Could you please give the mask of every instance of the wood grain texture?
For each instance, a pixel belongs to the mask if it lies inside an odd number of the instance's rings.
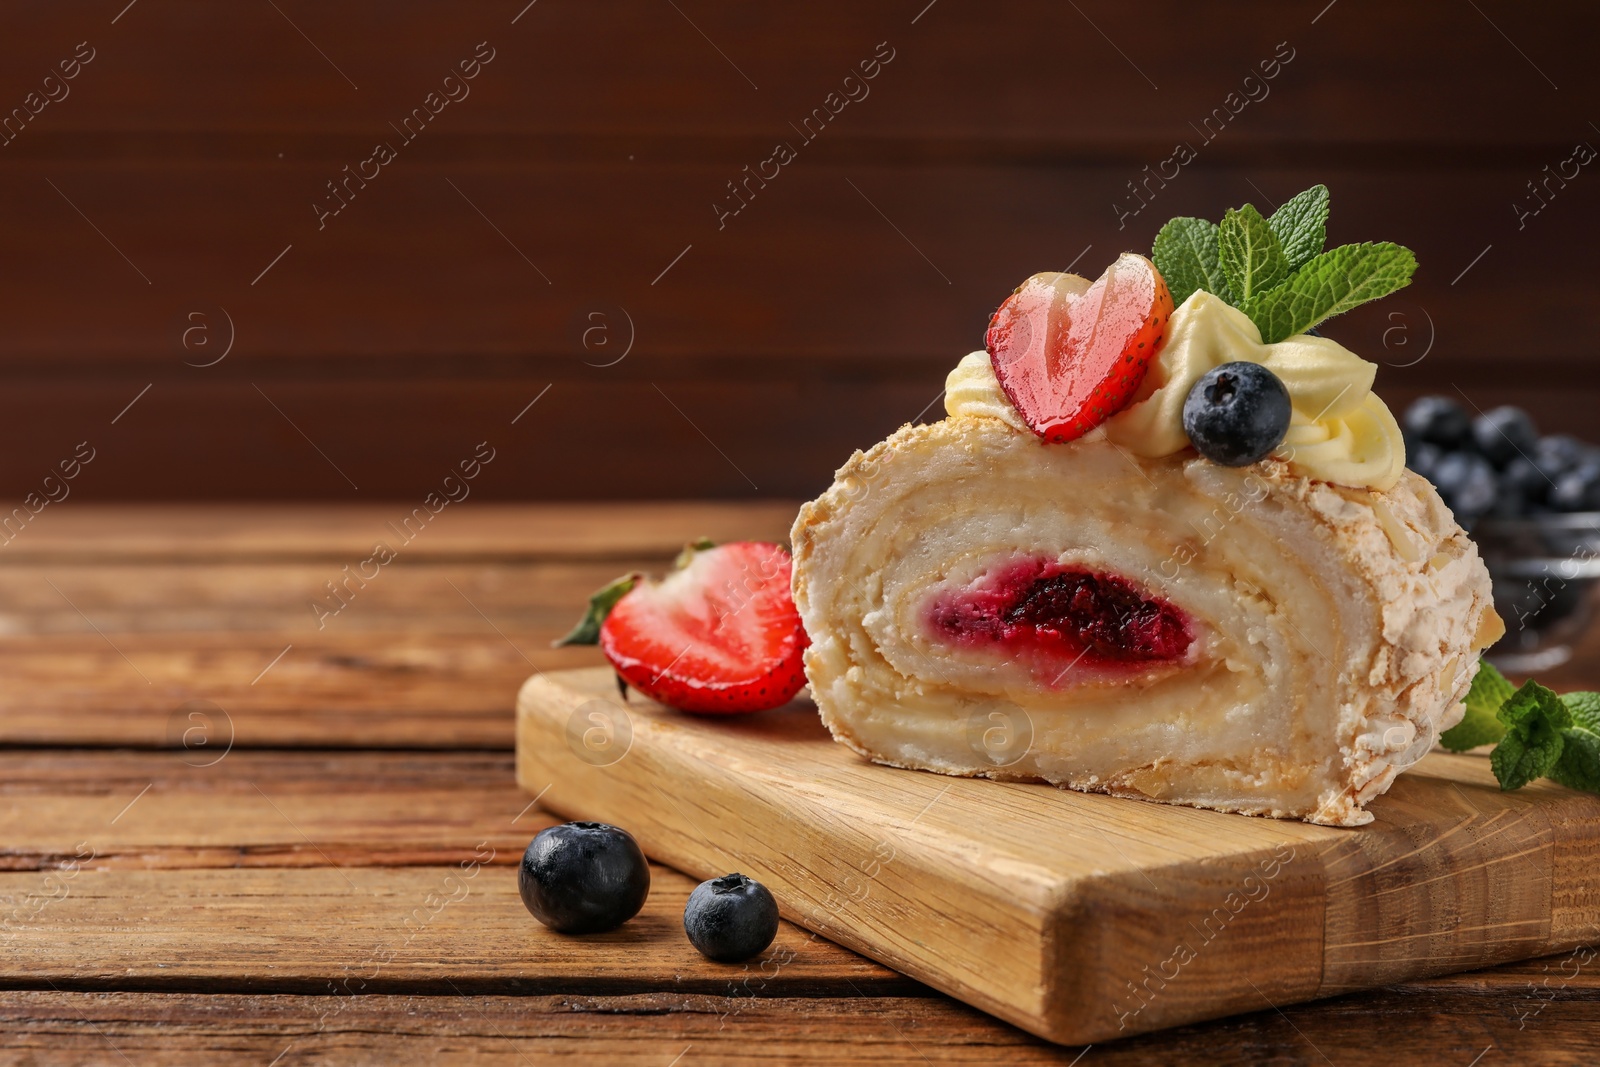
[[[517,893],[516,866],[530,837],[555,820],[519,792],[506,754],[436,754],[229,752],[207,765],[195,749],[181,753],[0,752],[0,939],[7,945],[0,986],[295,991],[600,991],[639,988],[626,977],[646,973],[653,988],[725,993],[753,974],[778,991],[852,993],[851,986],[915,989],[914,983],[787,924],[768,956],[746,968],[710,964],[693,951],[681,931],[681,912],[694,880],[656,865],[646,911],[619,931],[589,939],[558,936],[531,919]]]
[[[469,500],[445,508],[403,546],[391,524],[400,525],[422,501],[424,490],[413,501],[370,504],[217,504],[191,505],[132,503],[107,506],[72,501],[48,508],[0,551],[0,569],[22,564],[207,563],[360,562],[380,539],[395,547],[402,561],[498,562],[629,561],[642,557],[669,561],[685,542],[704,536],[717,540],[786,538],[797,505],[785,501],[703,502],[649,502],[520,505]]]
[[[43,72],[87,32],[99,31],[105,53],[85,70],[72,106],[50,111],[29,134],[109,135],[117,131],[187,134],[181,147],[202,159],[221,151],[194,134],[230,130],[288,137],[327,133],[364,139],[396,116],[388,105],[430,89],[461,50],[488,36],[501,50],[460,108],[445,111],[439,135],[565,135],[768,136],[783,116],[807,110],[886,35],[901,48],[868,107],[844,112],[855,135],[931,138],[1031,137],[1101,146],[1141,140],[1164,142],[1184,124],[1169,98],[1220,97],[1287,33],[1311,53],[1304,81],[1276,85],[1286,110],[1236,134],[1251,142],[1353,141],[1437,145],[1485,139],[1514,144],[1562,135],[1560,98],[1524,112],[1518,106],[1555,92],[1481,17],[1422,20],[1409,10],[1366,0],[1347,0],[1312,26],[1317,6],[1286,8],[1259,0],[1239,4],[1227,22],[1196,21],[1178,0],[1158,0],[1139,13],[1102,2],[1082,4],[1083,12],[1132,55],[1162,85],[1159,93],[1076,11],[1019,0],[919,14],[919,7],[777,4],[756,13],[728,0],[711,0],[685,10],[761,88],[755,90],[671,9],[631,0],[600,10],[555,7],[522,15],[520,6],[483,0],[449,5],[403,0],[380,22],[359,11],[290,6],[284,10],[363,88],[356,91],[272,10],[236,12],[192,2],[123,18],[110,30],[44,3],[19,7],[0,57],[8,67]],[[1598,24],[1592,9],[1572,2],[1548,5],[1547,17],[1506,24],[1516,11],[1494,2],[1484,9],[1573,96],[1592,92],[1598,84],[1581,42]],[[1094,108],[1063,108],[1028,89],[1061,83],[1068,75],[1053,68],[1065,43],[1084,82],[1117,86]],[[1037,32],[1014,35],[1005,60],[970,47],[972,40],[1021,23]],[[1442,79],[1462,93],[1458,102],[1439,99]],[[235,41],[231,55],[211,47],[219,38]],[[528,102],[553,100],[563,107],[531,107]]]
[[[1526,1026],[1491,1007],[1493,1000],[1464,990],[1404,989],[1383,997],[1348,997],[1094,1046],[1092,1051],[1052,1046],[948,999],[881,996],[735,999],[698,994],[666,993],[605,996],[335,996],[0,992],[0,1051],[34,1065],[100,1064],[121,1054],[139,1064],[184,1065],[242,1062],[385,1064],[466,1063],[488,1067],[597,1062],[662,1067],[678,1056],[684,1064],[841,1065],[1012,1064],[1069,1067],[1080,1059],[1113,1067],[1161,1067],[1192,1063],[1231,1067],[1256,1067],[1264,1063],[1298,1065],[1460,1067],[1480,1055],[1531,1065],[1582,1065],[1600,1038],[1599,994],[1591,984],[1571,987]]]
[[[921,375],[978,347],[995,308],[1033,270],[1066,265],[1094,245],[1077,269],[1097,275],[1119,250],[1147,251],[1165,219],[1255,202],[1264,210],[1318,181],[1333,190],[1332,242],[1390,239],[1414,248],[1421,265],[1414,285],[1389,301],[1336,320],[1329,333],[1370,359],[1448,386],[1449,374],[1502,368],[1508,352],[1546,366],[1592,366],[1597,343],[1568,330],[1561,345],[1542,345],[1550,320],[1584,306],[1590,274],[1570,250],[1600,235],[1600,212],[1585,209],[1578,181],[1519,230],[1513,204],[1533,197],[1525,185],[1572,152],[1551,147],[1543,161],[1374,173],[1325,159],[1312,166],[1221,168],[1198,164],[1139,210],[1127,186],[1170,153],[1070,168],[1001,163],[927,167],[801,159],[720,228],[712,203],[732,199],[726,184],[766,156],[648,166],[401,162],[321,233],[309,209],[342,159],[212,167],[157,161],[143,168],[19,162],[0,173],[0,195],[21,209],[0,258],[18,305],[0,367],[55,391],[56,434],[141,439],[171,450],[171,476],[209,461],[250,462],[244,441],[326,468],[286,414],[369,494],[389,449],[452,448],[434,461],[442,474],[482,439],[503,448],[556,447],[573,430],[563,460],[604,457],[675,415],[663,392],[735,458],[762,443],[752,423],[694,401],[701,389],[766,397],[765,418],[793,418],[782,406],[820,397],[847,402],[849,385]],[[63,280],[55,267],[68,255],[105,302],[101,315],[62,324]],[[184,402],[200,406],[176,425],[221,430],[224,409],[247,421],[198,448],[162,418]],[[55,183],[163,285],[147,286],[49,184]],[[237,346],[222,362],[183,333],[200,323]],[[1518,314],[1483,315],[1486,293],[1514,301]],[[109,422],[152,379],[156,387],[113,428]],[[454,190],[463,189],[513,242],[511,247]],[[258,286],[249,282],[287,244],[295,247]],[[1570,268],[1535,278],[1528,269],[1548,259]],[[427,397],[432,392],[434,425],[409,406]],[[811,404],[811,419],[831,428],[838,416]],[[684,458],[696,434],[666,438]],[[504,388],[507,380],[539,381],[531,392]],[[688,245],[695,246],[657,284],[651,284]],[[1571,138],[1596,135],[1576,116]],[[428,465],[401,472],[426,485]],[[552,381],[548,398],[512,421]],[[927,403],[943,382],[923,376]],[[517,248],[553,279],[546,285]]]
[[[343,502],[367,496],[394,500],[396,518],[409,512],[484,431],[483,412],[499,416],[508,396],[530,399],[552,383],[550,377],[405,382],[293,383],[292,415],[362,488],[359,494],[245,384],[173,383],[152,390],[138,405],[156,425],[182,424],[215,447],[196,455],[187,441],[131,430],[102,438],[96,424],[62,419],[60,405],[92,400],[95,419],[112,417],[153,379],[134,370],[136,377],[93,385],[16,383],[0,395],[0,442],[19,481],[7,492],[14,508],[45,474],[85,436],[114,444],[77,483],[82,499],[127,502],[254,498]],[[940,399],[946,375],[960,354],[978,347],[975,334],[901,372],[860,381],[852,370],[830,378],[810,357],[794,357],[791,382],[750,381],[744,368],[656,391],[648,381],[600,380],[562,391],[559,413],[523,423],[476,490],[482,500],[601,500],[688,497],[754,502],[763,497],[810,498],[824,490],[843,461],[906,423],[943,417]],[[1382,370],[1378,392],[1398,411],[1418,395],[1464,389],[1480,409],[1513,402],[1535,413],[1544,430],[1592,437],[1592,414],[1600,400],[1582,358],[1556,366],[1529,357],[1529,377],[1513,388],[1495,366],[1483,368],[1431,358],[1407,370]],[[599,412],[631,427],[627,438],[592,434]],[[1408,313],[1415,344],[1425,344],[1426,329],[1414,307]],[[843,357],[828,362],[870,368],[867,358]],[[371,407],[352,414],[351,393]],[[1571,316],[1570,308],[1551,308],[1551,315]]]
[[[549,647],[572,624],[592,590],[629,569],[662,571],[687,540],[784,539],[794,510],[790,504],[495,505],[470,500],[445,510],[368,581],[359,577],[378,537],[399,545],[390,527],[408,513],[400,506],[175,508],[96,506],[70,500],[48,509],[0,552],[0,677],[0,743],[179,746],[196,709],[215,732],[195,734],[213,745],[511,748],[511,699],[528,671],[601,663],[594,649]]]
[[[0,740],[10,744],[163,747],[180,747],[191,711],[213,716],[220,740],[231,734],[235,746],[504,749],[511,746],[513,724],[507,706],[528,669],[597,661],[593,649],[550,650],[538,636],[515,631],[498,633],[486,622],[481,635],[368,632],[320,635],[285,652],[297,634],[210,633],[91,635],[9,638],[0,645],[0,669],[14,682],[0,694]]]
[[[531,668],[598,662],[590,651],[549,653],[542,644],[588,576],[641,563],[659,567],[688,536],[781,536],[793,511],[786,505],[461,508],[319,634],[294,618],[295,602],[324,566],[342,567],[389,515],[386,509],[98,508],[76,499],[50,510],[0,554],[0,962],[0,1061],[37,1064],[402,1063],[698,1063],[1074,1063],[1082,1049],[1053,1046],[786,923],[772,951],[745,969],[709,966],[688,949],[675,922],[691,878],[659,866],[646,921],[613,943],[552,938],[520,910],[510,863],[532,832],[553,818],[512,780],[509,748],[514,691]],[[1591,949],[1486,970],[1427,978],[1094,1046],[1081,1063],[1359,1064],[1587,1063],[1596,1043],[1600,980]],[[1591,816],[1513,827],[1493,789],[1463,788],[1479,811],[1441,801],[1440,811],[1465,822],[1455,836],[1407,838],[1404,848],[1446,853],[1461,871],[1456,890],[1427,908],[1401,904],[1407,886],[1390,878],[1384,914],[1411,922],[1451,921],[1507,882],[1495,866],[1467,872],[1477,839],[1519,833],[1533,846],[1551,839],[1552,940],[1594,939],[1593,852],[1571,843],[1593,828]],[[1104,919],[1173,905],[1120,858],[1180,865],[1188,853],[1125,840],[1111,821],[1083,820],[1068,840],[1098,849],[1116,898],[1104,902]],[[868,852],[814,865],[837,884],[839,913],[903,916],[884,888],[900,857],[870,878]],[[1343,958],[1394,970],[1407,942],[1372,942],[1359,911],[1344,917]],[[938,831],[961,811],[912,794],[891,794],[917,832]],[[1563,670],[1558,685],[1594,689],[1592,648]],[[460,866],[482,845],[496,852],[469,880]],[[1158,923],[1147,938],[1157,964],[1171,950]],[[1267,924],[1260,951],[1269,962],[1284,935]],[[249,683],[291,640],[295,647],[253,686]],[[1303,858],[1274,878],[1273,902]],[[84,612],[80,615],[43,582],[47,576]],[[1219,944],[1249,932],[1235,919]]]
[[[227,749],[213,742],[173,752],[58,750],[0,750],[0,870],[49,872],[76,858],[86,870],[135,870],[256,867],[448,866],[491,849],[496,855],[483,863],[511,867],[535,832],[554,821],[516,788],[509,755],[500,753],[265,752]],[[189,731],[203,728],[197,721],[184,724]]]
[[[652,855],[696,875],[739,867],[775,889],[785,916],[1035,1033],[1060,1042],[1097,1041],[1318,996],[1569,949],[1600,932],[1600,913],[1571,908],[1591,880],[1581,864],[1555,860],[1558,828],[1567,856],[1600,857],[1600,799],[1543,782],[1510,796],[1500,793],[1482,757],[1432,755],[1370,807],[1377,821],[1356,831],[1233,816],[1025,785],[954,778],[873,766],[831,741],[807,703],[731,722],[696,719],[638,698],[620,705],[608,671],[596,670],[530,677],[518,699],[518,782],[564,816],[626,823]]]
[[[1423,266],[1411,290],[1333,326],[1336,337],[1383,363],[1385,395],[1462,385],[1486,408],[1502,397],[1508,360],[1529,371],[1522,397],[1551,428],[1582,433],[1597,396],[1585,377],[1599,355],[1579,322],[1598,277],[1583,249],[1600,239],[1588,177],[1551,177],[1591,130],[1593,9],[1559,2],[1530,17],[1501,0],[1441,11],[1349,0],[1328,11],[1249,0],[1203,26],[1179,0],[1148,4],[1011,2],[914,10],[845,4],[626,3],[570,10],[404,0],[379,18],[335,8],[185,3],[109,15],[38,3],[15,5],[0,44],[13,109],[83,40],[96,51],[63,98],[5,134],[0,200],[9,208],[0,259],[10,299],[0,350],[0,496],[19,501],[76,441],[94,440],[103,458],[77,490],[86,499],[410,499],[486,436],[505,450],[481,497],[548,499],[812,494],[845,456],[923,410],[1008,290],[1031,271],[1147,247],[1161,219],[1252,201],[1269,206],[1319,179],[1335,189],[1334,240],[1395,239],[1415,247]],[[496,51],[463,100],[449,105],[330,221],[312,209],[482,40]],[[795,132],[882,43],[894,57],[815,138]],[[728,221],[713,208],[784,139],[800,154]],[[636,343],[620,364],[584,344],[600,309]],[[1177,177],[1151,178],[1181,141],[1198,149]],[[1270,82],[1250,81],[1266,58],[1295,55]]]
[[[466,845],[454,862],[428,867],[338,866],[219,869],[93,869],[0,873],[7,954],[0,985],[31,988],[221,992],[608,993],[641,989],[738,996],[746,979],[766,977],[772,992],[854,994],[854,990],[904,993],[918,984],[787,923],[763,958],[735,966],[710,962],[697,954],[682,932],[682,910],[697,880],[654,866],[650,898],[641,914],[614,932],[578,938],[555,934],[534,920],[520,900],[513,865],[472,866],[475,857],[502,858],[497,849]]]
[[[336,637],[361,632],[428,634],[494,634],[486,618],[506,632],[529,638],[532,651],[547,652],[552,640],[570,629],[593,591],[630,570],[665,570],[666,558],[640,556],[602,562],[540,563],[412,559],[384,569],[376,579],[361,582],[342,569],[347,561],[224,563],[165,563],[51,564],[40,567],[0,567],[0,634],[16,635],[138,634],[226,632],[312,643],[320,636]]]
[[[1565,943],[1567,931],[1553,930],[1556,811],[1564,824],[1561,845],[1593,857],[1600,839],[1592,828],[1570,824],[1569,816],[1593,820],[1587,799],[1544,783],[1512,795],[1498,791],[1482,757],[1433,756],[1399,779],[1374,809],[1387,832],[1345,834],[1321,853],[1331,903],[1324,930],[1322,993],[1335,993],[1428,973],[1476,967],[1522,956],[1533,956]],[[1581,872],[1564,868],[1561,892],[1568,895],[1588,880]],[[1600,933],[1600,912],[1589,912],[1580,938]]]
[[[590,591],[626,569],[662,570],[684,542],[703,533],[718,539],[784,539],[795,509],[786,502],[506,505],[468,501],[458,513],[447,510],[375,580],[357,588],[339,615],[320,619],[311,602],[334,605],[325,583],[345,580],[345,566],[362,561],[397,510],[384,506],[99,506],[70,500],[48,509],[14,541],[0,548],[0,674],[13,684],[0,687],[0,744],[177,747],[187,725],[190,701],[209,701],[225,713],[219,739],[231,724],[235,747],[511,748],[513,740],[512,696],[530,671],[596,665],[602,661],[593,649],[550,649],[549,642],[567,629]],[[1600,647],[1597,627],[1570,664],[1540,677],[1560,689],[1592,688]]]

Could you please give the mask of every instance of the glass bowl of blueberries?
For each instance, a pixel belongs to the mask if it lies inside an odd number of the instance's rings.
[[[1513,406],[1501,406],[1473,415],[1449,396],[1424,396],[1412,404],[1401,419],[1409,467],[1432,482],[1461,525],[1471,533],[1491,574],[1496,609],[1506,624],[1507,635],[1487,653],[1502,670],[1522,673],[1548,669],[1564,663],[1591,621],[1600,571],[1600,449],[1568,435],[1541,435],[1529,414]]]

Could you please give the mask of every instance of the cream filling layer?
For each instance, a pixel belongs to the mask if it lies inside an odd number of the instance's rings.
[[[1341,738],[1340,681],[1365,668],[1359,653],[1377,642],[1378,612],[1345,568],[1328,530],[1303,509],[1284,506],[1261,475],[1203,463],[1138,460],[1103,439],[1047,446],[992,419],[953,419],[937,426],[907,428],[840,472],[834,503],[826,496],[796,523],[796,596],[813,642],[807,661],[815,698],[835,735],[887,762],[965,773],[1028,778],[1266,814],[1311,816],[1327,822],[1365,821],[1345,808],[1344,756],[1354,737]],[[1017,557],[1048,558],[1126,577],[1178,607],[1199,625],[1191,664],[1117,681],[1069,672],[1057,685],[1042,685],[1035,671],[988,650],[954,647],[927,627],[925,606],[940,590],[965,588],[995,564]],[[988,752],[983,737],[991,721],[1031,735],[1025,751]]]

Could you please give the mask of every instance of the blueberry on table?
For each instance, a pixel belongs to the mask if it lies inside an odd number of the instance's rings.
[[[1466,452],[1454,452],[1442,457],[1435,468],[1431,479],[1444,501],[1451,509],[1458,521],[1465,525],[1487,513],[1494,507],[1499,493],[1498,480],[1491,464],[1480,455]]]
[[[773,941],[778,928],[779,912],[773,896],[763,885],[739,873],[732,873],[700,884],[690,895],[684,913],[684,930],[696,949],[710,959],[720,962],[738,962],[759,954]]]
[[[549,827],[537,834],[526,850],[519,869],[519,892],[529,911],[544,925],[561,933],[578,934],[603,932],[616,928],[635,916],[645,903],[651,885],[647,860],[632,835],[614,826],[593,822],[573,822]]]
[[[1497,467],[1503,468],[1518,456],[1528,456],[1535,451],[1539,438],[1535,425],[1526,412],[1513,406],[1499,406],[1481,415],[1472,424],[1472,437],[1477,450]]]
[[[1288,390],[1273,372],[1258,364],[1238,360],[1214,367],[1198,380],[1187,395],[1182,412],[1183,427],[1192,444],[1204,457],[1224,466],[1244,466],[1261,460],[1282,442],[1288,429],[1292,412]]]
[[[1409,437],[1448,449],[1458,448],[1469,439],[1472,429],[1472,420],[1463,408],[1448,396],[1424,396],[1413,403],[1404,414],[1401,425]]]

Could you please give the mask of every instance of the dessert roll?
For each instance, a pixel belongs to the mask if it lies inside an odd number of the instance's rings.
[[[803,508],[793,529],[795,600],[812,641],[804,662],[815,702],[834,737],[877,762],[952,774],[1045,782],[1143,799],[1346,826],[1371,821],[1363,807],[1459,719],[1480,649],[1496,636],[1488,580],[1474,548],[1426,480],[1408,473],[1383,494],[1311,481],[1274,460],[1239,470],[1202,460],[1141,459],[1099,434],[1065,445],[1047,444],[992,412],[907,427],[846,463],[827,492]]]
[[[951,774],[1044,782],[1141,799],[1342,826],[1371,822],[1365,806],[1461,719],[1480,653],[1504,632],[1476,549],[1428,481],[1406,470],[1402,431],[1373,388],[1377,367],[1315,329],[1326,319],[1407,284],[1416,264],[1409,249],[1379,241],[1323,251],[1329,192],[1315,185],[1265,217],[1248,204],[1215,223],[1182,217],[1161,228],[1150,259],[1126,252],[1093,281],[1062,271],[1033,274],[994,313],[981,350],[962,359],[946,381],[946,420],[904,428],[845,464],[826,493],[802,508],[793,528],[793,598],[811,642],[803,661],[817,707],[835,738],[879,763]]]

